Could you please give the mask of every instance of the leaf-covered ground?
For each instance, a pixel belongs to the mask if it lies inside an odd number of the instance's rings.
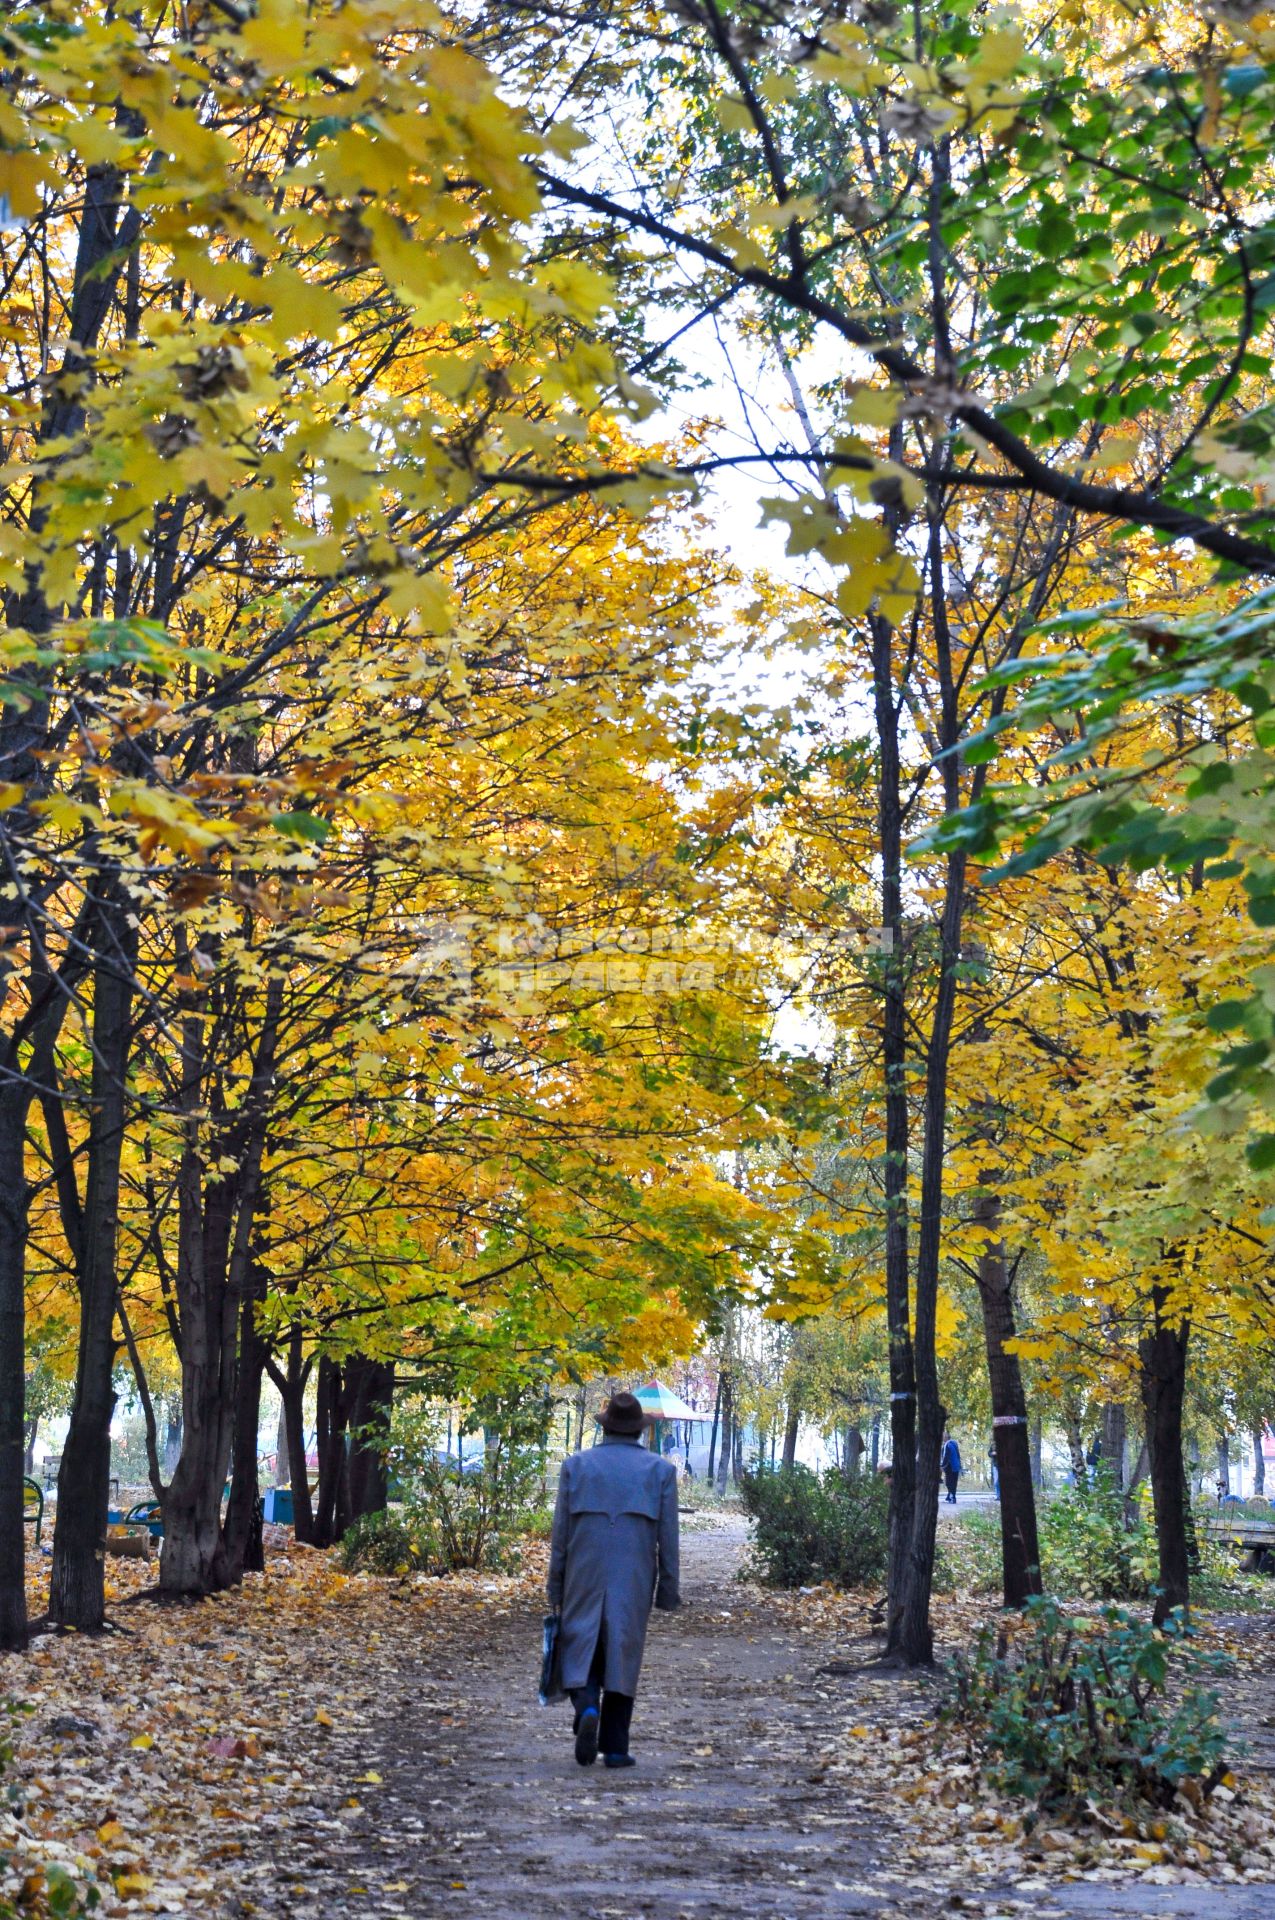
[[[269,1572],[233,1596],[175,1612],[128,1596],[153,1579],[153,1568],[113,1563],[118,1631],[101,1640],[41,1638],[27,1663],[10,1662],[1,1682],[33,1706],[20,1731],[18,1768],[25,1796],[8,1891],[37,1892],[42,1865],[60,1865],[103,1888],[102,1911],[314,1918],[345,1914],[507,1920],[573,1915],[588,1920],[802,1920],[856,1914],[1173,1914],[1200,1920],[1256,1920],[1275,1904],[1275,1626],[1260,1614],[1222,1625],[1242,1661],[1231,1698],[1253,1744],[1249,1770],[1210,1804],[1141,1824],[1110,1820],[1075,1831],[1047,1821],[1027,1831],[1020,1812],[981,1783],[956,1740],[934,1741],[935,1684],[864,1667],[873,1648],[863,1604],[851,1596],[766,1594],[737,1581],[741,1524],[694,1520],[685,1541],[687,1608],[655,1622],[633,1735],[641,1766],[627,1775],[575,1767],[564,1708],[540,1710],[533,1700],[543,1549],[531,1549],[521,1577],[399,1581],[343,1576],[332,1557],[272,1542]],[[938,1609],[945,1640],[963,1639],[984,1604],[948,1599]]]

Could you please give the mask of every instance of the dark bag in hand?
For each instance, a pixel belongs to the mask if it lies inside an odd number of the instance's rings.
[[[542,1661],[539,1689],[539,1704],[545,1706],[563,1697],[560,1630],[561,1626],[560,1614],[545,1615],[543,1626]]]

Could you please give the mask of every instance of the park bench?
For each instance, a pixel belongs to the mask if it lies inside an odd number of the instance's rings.
[[[1215,1518],[1209,1517],[1203,1524],[1204,1530],[1213,1537],[1225,1541],[1247,1556],[1241,1565],[1244,1572],[1275,1572],[1275,1521],[1260,1520],[1241,1515],[1230,1517],[1224,1513]]]
[[[23,1477],[23,1513],[24,1523],[34,1525],[35,1531],[35,1545],[40,1545],[44,1508],[44,1492],[35,1478]]]
[[[157,1540],[163,1538],[162,1508],[159,1502],[152,1499],[137,1502],[125,1511],[116,1506],[108,1506],[107,1513],[108,1525],[114,1527],[145,1527],[151,1538]]]
[[[135,1504],[124,1514],[122,1524],[127,1525],[145,1525],[152,1539],[162,1539],[164,1531],[161,1503],[153,1500],[145,1500]]]

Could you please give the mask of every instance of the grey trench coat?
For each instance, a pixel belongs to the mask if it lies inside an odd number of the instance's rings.
[[[548,1588],[549,1608],[561,1614],[562,1685],[568,1690],[586,1685],[600,1630],[606,1628],[604,1689],[628,1695],[636,1694],[650,1609],[672,1610],[679,1605],[679,1579],[677,1475],[674,1465],[632,1439],[607,1435],[599,1446],[568,1457],[561,1470],[552,1533]]]

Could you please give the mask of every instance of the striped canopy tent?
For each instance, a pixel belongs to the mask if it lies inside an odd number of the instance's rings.
[[[709,1417],[699,1414],[667,1386],[656,1379],[648,1384],[635,1390],[635,1396],[645,1411],[655,1422],[652,1439],[657,1450],[663,1451],[661,1444],[663,1423],[673,1421],[696,1424],[711,1424]]]
[[[708,1417],[699,1414],[667,1386],[656,1379],[647,1385],[636,1389],[635,1395],[646,1413],[658,1420],[679,1420],[707,1424]]]

